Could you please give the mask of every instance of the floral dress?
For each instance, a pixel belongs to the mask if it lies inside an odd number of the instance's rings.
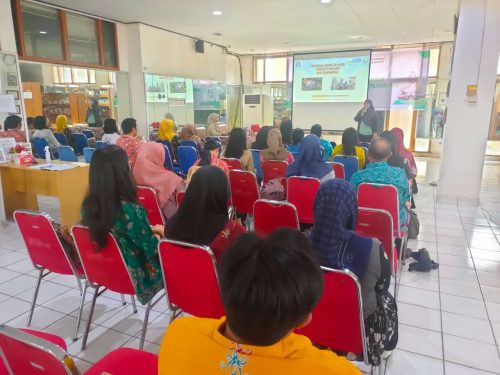
[[[137,293],[138,300],[144,305],[150,301],[163,286],[163,280],[158,255],[158,239],[153,233],[149,225],[146,212],[142,206],[134,203],[122,202],[122,206],[123,214],[115,222],[112,232],[117,240],[120,249],[123,256]]]

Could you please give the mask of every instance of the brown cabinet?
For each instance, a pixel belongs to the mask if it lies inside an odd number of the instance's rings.
[[[25,110],[28,117],[32,117],[39,116],[43,115],[42,101],[40,83],[36,82],[23,82],[22,85],[24,101]]]

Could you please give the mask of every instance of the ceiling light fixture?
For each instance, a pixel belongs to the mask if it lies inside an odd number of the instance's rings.
[[[47,34],[47,31],[39,31],[40,34],[45,34],[43,35]]]
[[[326,4],[331,3],[332,0],[321,0],[319,1],[323,4]]]
[[[218,16],[222,15],[222,11],[218,10],[216,10],[212,12],[213,15]]]

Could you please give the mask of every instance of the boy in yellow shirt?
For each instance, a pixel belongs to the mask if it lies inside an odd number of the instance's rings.
[[[323,289],[323,274],[311,245],[300,232],[289,229],[281,229],[274,232],[266,239],[262,239],[251,233],[242,235],[225,251],[219,264],[219,278],[222,298],[227,316],[219,320],[190,317],[177,319],[169,327],[164,337],[159,356],[159,375],[225,374],[230,375],[286,374],[291,375],[341,375],[362,374],[353,364],[329,351],[319,350],[304,336],[293,333],[294,329],[307,325],[311,319],[311,312],[321,297]]]

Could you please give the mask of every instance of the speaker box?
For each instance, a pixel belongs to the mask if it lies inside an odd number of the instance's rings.
[[[195,49],[197,53],[204,53],[204,41],[202,40],[196,40],[195,43]]]

